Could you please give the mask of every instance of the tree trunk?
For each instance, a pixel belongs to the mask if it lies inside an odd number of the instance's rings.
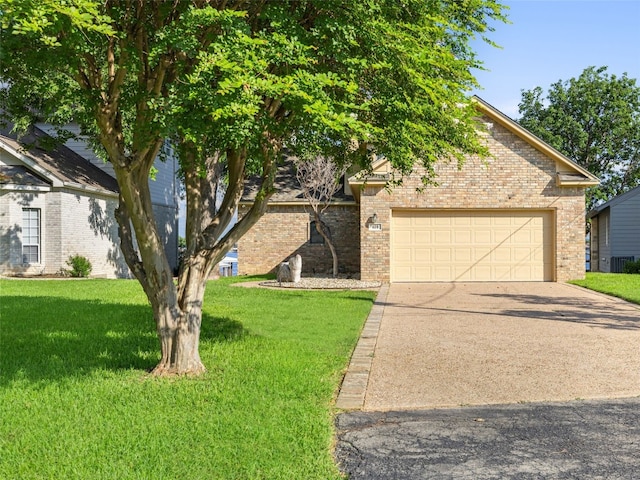
[[[155,375],[197,375],[206,371],[198,353],[206,282],[213,266],[218,263],[226,252],[265,212],[268,200],[272,194],[275,175],[275,155],[264,155],[262,183],[252,208],[224,237],[220,238],[239,202],[244,184],[245,150],[227,152],[228,172],[228,188],[219,211],[211,212],[216,207],[211,186],[212,178],[202,179],[191,172],[185,175],[187,194],[187,254],[176,285],[159,234],[153,211],[148,183],[148,170],[135,170],[117,165],[113,165],[120,188],[120,202],[115,214],[119,225],[121,249],[129,267],[142,286],[152,307],[161,349],[161,360],[151,373]]]
[[[336,278],[338,274],[338,259],[337,252],[328,231],[325,228],[325,224],[322,222],[320,214],[314,210],[314,214],[315,224],[318,231],[325,241],[330,250],[332,257],[332,274],[333,278]]]
[[[173,273],[167,260],[154,217],[146,177],[138,178],[128,171],[115,167],[120,187],[120,203],[116,213],[119,229],[121,249],[129,267],[142,286],[152,308],[161,349],[161,360],[151,373],[155,375],[198,374],[206,371],[199,357],[199,341],[202,311],[202,302],[204,294],[206,258],[199,258],[199,262],[187,274],[187,280],[179,293],[173,279]]]
[[[169,304],[163,305],[163,299],[160,297],[159,308],[154,308],[158,334],[161,346],[161,360],[152,373],[156,375],[197,375],[206,371],[199,355],[199,346],[202,318],[202,307],[206,283],[210,269],[209,267],[210,259],[202,255],[198,255],[194,258],[188,259],[181,273],[181,283],[178,289],[177,305],[173,307]]]

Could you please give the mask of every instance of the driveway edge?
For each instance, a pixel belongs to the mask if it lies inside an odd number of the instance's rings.
[[[335,404],[336,408],[344,410],[351,410],[362,409],[364,405],[366,392],[381,321],[383,315],[390,284],[383,284],[379,289],[376,299],[364,326],[357,344],[352,356]]]

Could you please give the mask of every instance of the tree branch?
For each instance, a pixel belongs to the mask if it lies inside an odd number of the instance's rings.
[[[115,211],[115,215],[119,228],[120,247],[126,262],[134,276],[141,284],[146,291],[149,287],[143,265],[134,246],[133,235],[131,228],[131,224],[130,217],[126,208],[122,195],[120,195],[119,204]]]

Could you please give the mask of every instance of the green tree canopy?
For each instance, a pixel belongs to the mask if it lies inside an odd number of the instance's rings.
[[[367,167],[371,152],[387,157],[400,171],[408,173],[417,162],[429,168],[437,158],[462,159],[466,153],[486,153],[475,133],[474,110],[465,94],[477,84],[470,70],[482,66],[468,44],[477,35],[485,36],[490,20],[503,20],[501,4],[494,0],[405,0],[366,0],[354,3],[341,0],[188,0],[168,1],[83,0],[0,0],[2,27],[0,42],[0,79],[4,84],[1,106],[22,128],[36,117],[55,124],[76,122],[93,138],[115,170],[121,194],[117,214],[122,249],[130,269],[143,286],[153,308],[163,355],[155,373],[196,372],[204,370],[197,352],[203,294],[209,272],[233,243],[257,221],[274,191],[273,181],[283,147],[299,157],[320,154]],[[186,258],[175,286],[153,216],[148,181],[153,164],[166,138],[171,138],[179,154],[187,201]],[[261,186],[252,209],[223,236],[236,208],[248,174],[261,175]],[[215,187],[223,177],[227,187],[221,207],[215,208]]]
[[[640,184],[640,88],[633,79],[624,74],[620,77],[607,74],[607,67],[589,67],[578,77],[552,84],[546,96],[540,86],[523,92],[519,110],[522,116],[517,122],[535,134],[601,179],[601,185],[588,189],[586,201],[588,210],[601,202],[608,200]]]

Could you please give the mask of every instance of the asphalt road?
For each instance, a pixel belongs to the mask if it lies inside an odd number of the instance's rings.
[[[339,415],[337,419],[338,441],[335,454],[342,471],[352,480],[415,479],[516,479],[521,480],[536,479],[625,480],[640,479],[640,397],[625,399],[577,401],[562,403],[534,403],[410,411],[372,412],[355,411]]]

